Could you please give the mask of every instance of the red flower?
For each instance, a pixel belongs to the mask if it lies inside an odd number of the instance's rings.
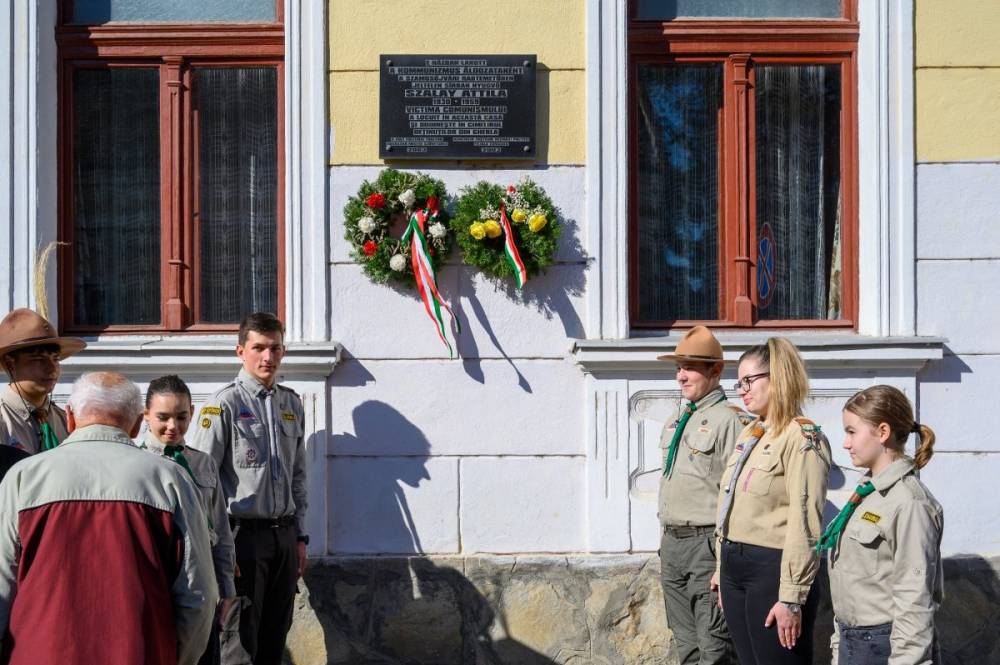
[[[509,194],[513,194],[516,192],[516,188],[512,185],[509,185],[507,189],[507,193]]]
[[[428,209],[433,212],[438,210],[439,201],[437,196],[432,195],[427,198],[425,206]]]
[[[385,203],[385,196],[380,193],[373,193],[367,198],[366,202],[368,206],[373,209],[380,209],[384,207]]]
[[[366,256],[370,257],[376,253],[378,246],[373,240],[369,240],[364,243],[363,247],[363,251]]]

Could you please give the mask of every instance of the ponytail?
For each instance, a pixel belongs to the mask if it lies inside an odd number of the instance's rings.
[[[936,439],[935,434],[931,428],[925,425],[915,423],[915,428],[917,428],[919,439],[914,456],[915,465],[919,469],[923,468],[929,461],[933,455],[933,449]]]

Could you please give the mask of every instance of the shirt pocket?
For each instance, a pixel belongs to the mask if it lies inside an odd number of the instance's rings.
[[[294,441],[303,435],[303,428],[299,420],[291,420],[283,419],[281,423],[281,431],[284,438],[293,440]]]
[[[687,455],[689,463],[680,467],[683,471],[700,477],[707,477],[712,471],[716,442],[713,434],[697,433],[691,433],[683,437],[679,453]]]
[[[857,578],[868,578],[878,573],[879,549],[884,539],[883,534],[877,526],[864,520],[861,520],[848,526],[846,530],[847,545],[850,549],[847,556],[840,555],[844,559],[841,563],[848,572]]]
[[[254,421],[252,422],[238,422],[236,426],[236,437],[233,452],[233,465],[240,468],[261,468],[267,460],[267,442],[264,427],[260,422]]]
[[[742,481],[742,488],[746,493],[756,496],[763,497],[770,494],[775,479],[783,473],[780,456],[774,452],[769,455],[763,455],[757,460],[745,471]]]

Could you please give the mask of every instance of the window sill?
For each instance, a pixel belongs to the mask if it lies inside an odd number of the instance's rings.
[[[796,345],[809,369],[893,369],[917,371],[927,363],[942,358],[946,339],[938,337],[871,337],[840,333],[814,332],[788,332],[784,335]],[[575,340],[572,353],[577,363],[586,374],[622,374],[664,370],[664,362],[655,360],[657,356],[672,352],[683,335],[679,334],[651,337],[638,337],[622,340]],[[765,341],[767,337],[759,332],[729,332],[716,335],[725,350],[724,355],[727,362],[734,363],[747,348]]]
[[[235,353],[235,335],[206,337],[198,339],[174,337],[125,337],[103,338],[88,342],[88,347],[78,354],[62,362],[63,374],[74,376],[85,372],[114,369],[130,374],[152,375],[172,373],[196,374],[200,377],[233,377],[239,368],[239,361]],[[281,366],[281,380],[325,380],[340,361],[342,348],[339,342],[323,341],[319,342],[298,342],[290,344]]]

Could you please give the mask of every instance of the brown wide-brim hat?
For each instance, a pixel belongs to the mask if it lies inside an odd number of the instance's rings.
[[[711,331],[704,326],[695,326],[686,333],[679,342],[672,354],[658,356],[657,360],[676,362],[696,362],[725,363],[722,346]]]
[[[59,359],[64,359],[82,350],[87,346],[85,341],[79,338],[59,336],[50,322],[36,312],[26,308],[20,308],[12,311],[0,321],[0,357],[11,352],[30,347],[45,345],[54,345],[59,347]]]

